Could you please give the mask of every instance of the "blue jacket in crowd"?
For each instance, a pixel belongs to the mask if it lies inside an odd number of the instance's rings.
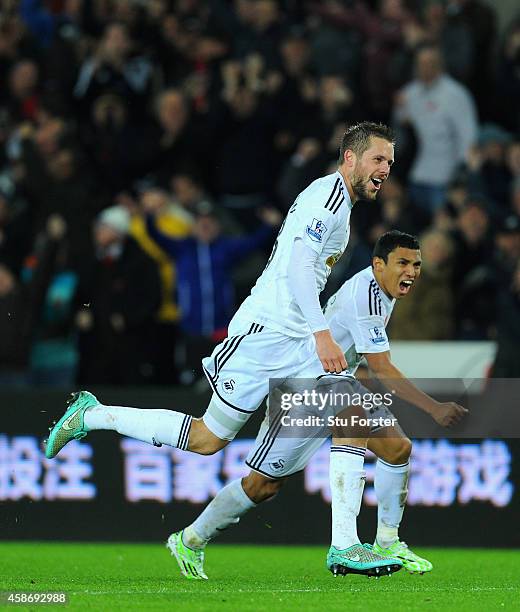
[[[235,311],[232,268],[245,257],[268,241],[274,234],[274,228],[264,224],[256,231],[248,236],[240,237],[221,236],[211,243],[203,243],[192,237],[181,239],[173,239],[158,230],[154,217],[149,215],[146,220],[148,234],[175,262],[177,274],[177,300],[181,313],[180,325],[185,332],[196,335],[211,336],[226,329]]]

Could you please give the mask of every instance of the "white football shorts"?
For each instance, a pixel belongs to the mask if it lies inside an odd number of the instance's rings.
[[[202,419],[209,430],[222,440],[233,440],[237,433],[262,403],[269,392],[269,382],[270,378],[283,379],[296,376],[301,369],[316,361],[315,339],[312,333],[305,337],[291,337],[252,322],[233,321],[229,329],[229,336],[213,350],[212,356],[202,359],[203,368],[213,392],[213,396]]]
[[[304,437],[299,437],[297,430],[291,432],[282,422],[282,418],[289,416],[290,412],[278,411],[271,415],[268,409],[253,446],[249,452],[245,462],[251,469],[273,479],[287,477],[304,469],[313,455],[331,434],[330,428],[326,423],[305,428],[298,431],[308,434]],[[320,381],[325,388],[332,382],[340,382],[343,386],[347,382],[351,387],[352,393],[364,394],[369,392],[360,382],[350,375],[327,375],[322,377]],[[367,411],[367,416],[376,419],[391,419],[395,418],[387,406],[381,405]],[[385,428],[381,426],[375,426],[370,429],[372,434]],[[314,410],[310,410],[307,414],[320,415]],[[273,424],[268,426],[271,419]]]

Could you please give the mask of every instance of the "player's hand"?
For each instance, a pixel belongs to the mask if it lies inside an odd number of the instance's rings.
[[[344,355],[340,347],[333,338],[329,330],[323,330],[314,333],[316,340],[316,351],[319,358],[325,371],[332,373],[340,373],[348,368],[348,365]]]
[[[438,402],[435,408],[432,412],[431,415],[438,424],[444,427],[450,428],[458,424],[468,413],[468,409],[453,402],[442,403]]]

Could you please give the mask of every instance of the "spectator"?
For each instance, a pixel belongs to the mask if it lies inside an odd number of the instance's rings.
[[[272,184],[272,176],[275,170],[272,152],[276,125],[273,105],[256,91],[254,85],[259,67],[253,65],[254,75],[249,65],[248,74],[244,74],[246,67],[239,64],[228,63],[223,67],[224,86],[221,106],[214,108],[218,113],[216,124],[216,138],[220,145],[218,153],[219,163],[215,182],[218,189],[222,194],[221,203],[235,214],[240,223],[247,229],[252,229],[254,222],[253,211],[270,199]]]
[[[334,23],[348,30],[361,32],[363,36],[363,46],[362,53],[363,69],[360,75],[363,100],[367,102],[369,115],[377,120],[388,121],[391,111],[391,102],[394,91],[401,82],[402,77],[399,73],[402,63],[401,58],[404,45],[404,29],[413,16],[406,10],[403,0],[381,0],[378,4],[378,12],[372,12],[364,2],[357,0],[351,4],[326,2],[319,10],[322,16],[334,19]],[[385,70],[381,70],[381,57],[385,57]]]
[[[263,60],[269,68],[278,67],[280,62],[278,52],[279,46],[285,32],[283,21],[283,15],[277,0],[254,0],[251,4],[250,12],[247,16],[249,26],[235,44],[235,53],[237,57],[243,59],[254,53],[259,53]]]
[[[512,214],[502,219],[497,229],[495,237],[495,243],[496,247],[495,256],[497,275],[497,284],[508,283],[514,273],[517,264],[520,260],[520,216]]]
[[[497,72],[497,89],[494,102],[497,115],[506,128],[514,132],[520,132],[520,112],[518,101],[520,98],[520,18],[517,18],[507,29],[504,42],[500,54]]]
[[[18,62],[12,67],[9,76],[9,98],[10,114],[14,121],[35,120],[39,107],[39,100],[38,85],[39,73],[38,68],[35,62],[30,60],[25,59]]]
[[[518,181],[520,178],[520,140],[516,140],[510,144],[506,151],[506,164],[511,176],[512,182]]]
[[[22,60],[30,60],[38,58],[39,52],[36,42],[27,30],[22,21],[13,9],[11,12],[5,7],[0,14],[0,100],[4,103],[6,93],[8,89],[8,80],[12,69],[16,63]]]
[[[470,174],[468,178],[469,188],[472,193],[479,193],[492,203],[494,211],[503,215],[508,207],[511,184],[511,173],[506,163],[506,148],[512,139],[511,135],[497,125],[493,124],[485,124],[480,127],[478,137],[478,146],[471,147],[467,157],[467,164]]]
[[[490,220],[485,203],[477,198],[470,198],[459,214],[457,221],[457,228],[452,235],[455,242],[455,260],[457,264],[457,273],[453,280],[453,290],[456,300],[455,310],[456,322],[456,338],[470,340],[479,340],[489,338],[495,315],[494,304],[488,297],[493,294],[495,286],[495,279],[490,256],[493,252],[493,245],[490,227]]]
[[[361,112],[357,105],[357,101],[353,90],[348,84],[346,79],[339,75],[329,74],[320,78],[318,85],[318,105],[319,113],[314,122],[313,129],[308,131],[316,135],[326,143],[334,132],[335,128],[338,124],[353,123],[360,118]]]
[[[95,52],[82,63],[74,90],[75,97],[81,102],[86,116],[90,115],[93,101],[101,95],[111,93],[119,96],[126,101],[135,121],[139,121],[144,113],[152,85],[153,73],[153,66],[146,57],[134,53],[134,45],[127,28],[123,23],[114,22],[107,25]]]
[[[446,3],[442,0],[427,0],[424,4],[424,8],[422,12],[423,43],[438,45],[444,59],[447,72],[455,79],[464,83],[469,83],[475,54],[475,47],[471,28],[462,20],[453,18],[447,10]]]
[[[121,194],[118,201],[131,209],[133,203],[136,214],[132,216],[130,228],[131,235],[145,252],[157,263],[161,284],[161,304],[157,317],[157,331],[155,345],[154,381],[160,384],[171,384],[178,379],[174,356],[178,341],[178,330],[179,310],[176,298],[176,271],[174,262],[147,233],[144,214],[155,214],[157,226],[162,233],[172,239],[183,239],[190,235],[193,224],[193,217],[185,208],[174,201],[170,194],[158,188],[151,187],[143,190],[140,196],[138,204],[131,201],[129,206],[128,196]]]
[[[153,336],[155,318],[160,304],[160,284],[157,266],[128,235],[130,224],[130,215],[124,208],[117,206],[106,209],[99,214],[94,227],[94,253],[84,267],[84,271],[80,278],[76,299],[78,306],[75,320],[79,333],[80,362],[77,382],[81,384],[141,384],[152,380],[153,344],[150,340]]]
[[[141,145],[149,148],[149,170],[153,173],[160,184],[166,185],[169,178],[173,172],[179,172],[187,168],[196,167],[206,180],[208,175],[207,151],[204,146],[207,135],[203,137],[204,132],[201,126],[191,120],[191,113],[187,100],[181,91],[177,89],[166,89],[159,94],[155,101],[155,108],[158,124],[150,134],[149,140]]]
[[[170,185],[173,201],[177,206],[178,210],[192,215],[197,213],[197,210],[212,208],[222,227],[226,227],[226,234],[240,234],[240,227],[233,216],[222,207],[213,206],[213,201],[211,197],[204,188],[204,186],[197,172],[188,169],[186,172],[174,174],[171,178]]]
[[[299,143],[294,153],[286,163],[280,176],[277,188],[278,195],[285,210],[290,208],[298,195],[308,184],[320,176],[327,164],[327,160],[321,144],[317,138],[304,138]]]
[[[30,215],[27,209],[27,203],[15,194],[6,193],[5,191],[0,191],[0,261],[4,264],[17,276],[22,266],[22,262],[32,248],[30,227],[31,227]]]
[[[345,10],[344,4],[334,0],[326,0],[322,2],[313,2],[309,4],[309,11],[311,30],[310,37],[313,54],[313,60],[317,73],[321,75],[332,74],[346,74],[351,75],[358,74],[362,52],[362,36],[357,28],[347,27],[342,22],[341,17]]]
[[[513,212],[516,216],[520,217],[520,176],[514,180],[511,191],[511,201],[512,205],[511,206]]]
[[[166,253],[176,262],[179,305],[181,312],[180,325],[189,349],[189,368],[198,369],[200,358],[212,350],[214,346],[226,336],[228,324],[234,312],[234,288],[231,274],[233,267],[273,236],[273,228],[280,224],[281,216],[275,209],[264,209],[261,214],[263,224],[254,234],[239,238],[230,238],[223,236],[218,219],[211,208],[203,208],[198,212],[193,229],[192,236],[183,240],[176,240],[166,236],[158,229],[156,219],[151,215],[147,215],[147,226],[149,234]]]
[[[458,165],[464,162],[469,149],[476,142],[477,126],[474,104],[470,94],[466,88],[444,73],[441,53],[437,47],[425,46],[417,51],[415,60],[416,72],[416,79],[403,88],[397,99],[395,111],[397,121],[401,124],[408,123],[412,125],[418,140],[418,152],[411,171],[410,196],[413,204],[425,208],[431,214],[444,203],[446,196],[446,189]]]
[[[36,262],[30,278],[26,283],[21,283],[7,266],[0,264],[0,335],[2,339],[0,343],[0,385],[27,386],[30,382],[29,362],[32,343],[46,293],[53,272],[57,250],[66,230],[66,225],[60,217],[54,216],[48,219],[44,236],[36,257]]]
[[[276,139],[276,148],[284,154],[289,154],[293,152],[298,142],[303,138],[309,135],[309,128],[313,127],[312,122],[317,91],[316,79],[311,64],[312,57],[309,42],[301,30],[296,30],[289,33],[281,43],[280,53],[282,62],[278,75],[279,79],[275,84],[273,91],[278,119]]]
[[[490,103],[490,98],[493,94],[492,89],[493,58],[494,56],[497,30],[496,15],[492,7],[481,0],[449,0],[446,7],[446,13],[450,23],[462,23],[471,34],[473,50],[471,64],[469,68],[469,85],[474,94],[479,105],[479,109],[486,110]]]
[[[497,307],[497,341],[498,347],[492,372],[493,377],[500,378],[520,378],[520,362],[518,358],[518,348],[520,340],[520,318],[518,314],[520,310],[520,263],[517,259],[517,264],[513,273],[505,283],[500,283],[498,288]]]
[[[43,48],[49,47],[52,42],[54,36],[57,23],[56,17],[46,8],[41,0],[21,0],[20,5],[20,14],[25,24],[38,41],[39,45]]]
[[[33,203],[37,206],[35,217],[35,225],[37,229],[41,228],[44,219],[52,214],[62,215],[67,223],[68,229],[69,255],[74,265],[79,266],[90,246],[89,234],[84,230],[92,221],[98,209],[103,205],[103,193],[95,193],[95,187],[87,170],[82,164],[77,151],[71,148],[63,147],[45,160],[43,183],[44,189],[39,193],[34,195]]]
[[[128,106],[122,98],[112,94],[104,94],[93,102],[91,119],[89,123],[82,126],[81,139],[92,168],[98,182],[104,186],[108,196],[112,198],[120,191],[131,185],[147,171],[150,164],[150,154],[146,147],[147,131],[146,127],[130,121],[129,110]]]
[[[354,214],[355,222],[359,225],[362,236],[369,245],[374,246],[380,235],[393,229],[397,229],[412,234],[416,234],[428,225],[428,218],[421,209],[416,209],[410,206],[405,189],[397,178],[390,176],[385,182],[381,190],[378,207],[360,207]]]
[[[42,307],[40,318],[35,330],[33,346],[31,352],[31,382],[35,385],[47,385],[65,387],[75,383],[78,357],[73,321],[74,298],[77,286],[78,278],[77,272],[70,266],[70,262],[67,256],[68,246],[64,241],[56,255],[54,269]],[[25,269],[23,273],[32,271]]]

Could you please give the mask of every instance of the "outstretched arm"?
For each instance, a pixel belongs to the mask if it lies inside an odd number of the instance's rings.
[[[465,415],[469,410],[453,402],[440,403],[422,391],[411,382],[391,361],[390,356],[390,351],[385,352],[365,355],[369,367],[377,378],[388,388],[391,380],[392,391],[400,398],[416,406],[428,414],[439,424],[445,427],[450,427],[456,425]]]

